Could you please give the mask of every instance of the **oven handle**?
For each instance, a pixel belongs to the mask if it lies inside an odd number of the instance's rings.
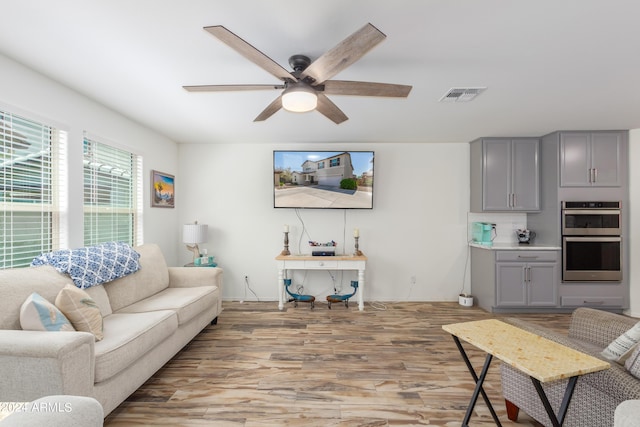
[[[621,209],[562,209],[563,215],[621,215]]]
[[[600,237],[596,236],[587,236],[589,237],[582,236],[578,237],[574,236],[570,237],[566,236],[562,238],[568,242],[590,242],[588,241],[595,242],[621,242],[623,237],[613,236]]]

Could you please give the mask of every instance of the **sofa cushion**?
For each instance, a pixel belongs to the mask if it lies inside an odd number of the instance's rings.
[[[103,340],[103,318],[100,309],[94,300],[83,290],[71,285],[66,285],[59,293],[55,301],[56,305],[69,320],[76,330],[92,333],[97,341]]]
[[[59,291],[67,284],[74,284],[69,277],[56,271],[52,266],[43,266],[41,267],[29,267],[0,270],[0,288],[1,292],[0,305],[0,329],[17,330],[21,330],[20,319],[20,308],[23,303],[31,293],[36,292],[48,301],[53,303]]]
[[[74,331],[74,327],[64,314],[53,304],[45,299],[37,293],[34,292],[25,300],[20,309],[20,322],[22,329],[26,330],[41,331]]]
[[[640,321],[631,328],[619,336],[613,341],[603,350],[602,355],[609,360],[619,362],[623,362],[630,354],[633,348],[640,340]]]
[[[102,317],[105,317],[112,314],[112,309],[109,300],[109,298],[103,285],[98,285],[84,290],[97,304],[100,310]]]
[[[163,255],[158,245],[154,244],[146,244],[134,248],[140,255],[140,268],[137,272],[119,279],[104,284],[105,289],[109,297],[111,307],[114,312],[122,308],[142,300],[163,290],[169,286],[169,275],[167,266]]]
[[[177,317],[175,312],[168,310],[143,313],[115,313],[104,318],[104,340],[95,343],[95,383],[109,379],[130,365],[174,333],[178,326]]]
[[[161,310],[172,310],[176,311],[179,325],[184,324],[208,308],[217,304],[218,294],[218,288],[214,286],[200,286],[202,287],[180,288],[168,288],[156,294],[136,303],[119,310],[118,313],[136,313]]]

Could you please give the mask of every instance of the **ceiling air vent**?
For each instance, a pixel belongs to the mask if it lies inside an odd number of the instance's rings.
[[[440,98],[439,102],[468,102],[472,100],[482,92],[488,88],[486,87],[471,87],[469,88],[452,88]]]

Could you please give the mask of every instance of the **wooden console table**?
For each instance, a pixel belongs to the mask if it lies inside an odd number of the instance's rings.
[[[481,393],[497,426],[501,425],[489,400],[482,386],[493,356],[530,376],[533,383],[553,425],[562,426],[577,380],[578,376],[610,368],[609,363],[565,346],[496,319],[483,320],[444,325],[443,329],[451,334],[476,384],[471,400],[463,421],[462,426],[467,426],[479,394]],[[556,416],[540,383],[569,378],[565,394]],[[479,377],[475,372],[459,340],[467,342],[487,353],[484,366]]]
[[[342,255],[329,256],[293,255],[280,255],[275,258],[278,266],[278,286],[279,310],[283,310],[285,298],[284,287],[285,270],[358,270],[358,290],[357,294],[358,306],[360,311],[364,310],[364,301],[363,296],[365,288],[365,279],[364,274],[366,266],[367,257],[363,255],[362,256]]]

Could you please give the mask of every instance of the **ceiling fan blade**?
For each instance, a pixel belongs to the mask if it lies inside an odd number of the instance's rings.
[[[391,84],[370,82],[350,81],[329,80],[324,82],[324,93],[332,95],[347,95],[366,96],[389,97],[407,97],[412,89],[412,86],[408,85]]]
[[[263,110],[254,120],[254,122],[263,121],[270,117],[282,108],[282,96],[280,95]]]
[[[223,26],[219,25],[215,26],[204,27],[205,30],[226,44],[251,61],[281,80],[294,82],[298,80],[288,71],[263,53]]]
[[[184,89],[190,92],[206,92],[229,91],[240,91],[263,90],[279,89],[283,89],[286,87],[283,85],[273,85],[258,84],[254,85],[203,85],[183,86]]]
[[[362,57],[371,49],[387,37],[373,25],[369,23],[345,39],[337,45],[322,55],[310,64],[301,74],[301,79],[308,81],[312,85],[321,84],[352,64]]]
[[[334,122],[334,123],[339,124],[349,119],[328,97],[321,93],[317,93],[318,102],[317,105],[316,110]]]

